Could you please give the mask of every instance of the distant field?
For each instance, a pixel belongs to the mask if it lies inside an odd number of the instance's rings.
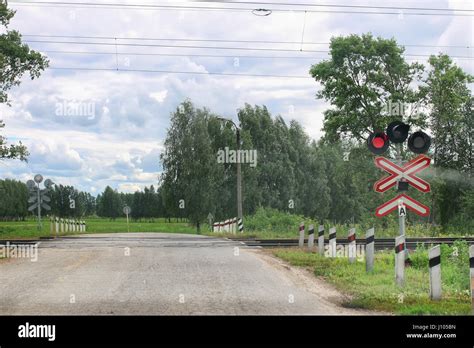
[[[0,222],[0,239],[15,239],[13,238],[24,239],[35,238],[51,236],[49,219],[43,221],[43,229],[38,232],[36,220],[29,220],[22,222]],[[175,218],[168,222],[163,219],[154,219],[154,221],[134,221],[130,220],[129,232],[154,232],[177,233],[184,233],[195,234],[197,229],[186,222],[176,222]],[[127,232],[127,223],[125,218],[119,218],[114,220],[110,220],[105,218],[86,218],[87,229],[86,233],[104,233]]]

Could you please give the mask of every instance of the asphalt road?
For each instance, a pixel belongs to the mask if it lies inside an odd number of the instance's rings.
[[[191,235],[148,233],[121,233],[80,236],[41,242],[38,248],[38,257],[36,263],[27,258],[13,258],[0,260],[0,314],[40,315],[45,314],[97,314],[101,315],[126,314],[148,315],[249,314],[367,314],[360,311],[340,307],[342,296],[322,282],[300,270],[291,268],[259,249],[252,249],[240,243],[222,239]]]

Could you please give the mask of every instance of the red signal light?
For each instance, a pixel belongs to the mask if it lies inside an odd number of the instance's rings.
[[[381,154],[385,152],[388,148],[390,143],[388,137],[385,133],[381,132],[377,132],[370,134],[370,135],[367,140],[367,144],[370,151],[375,154]]]

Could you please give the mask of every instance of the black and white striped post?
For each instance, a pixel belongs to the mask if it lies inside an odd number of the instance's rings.
[[[308,237],[308,248],[311,249],[314,247],[314,226],[312,223],[310,226],[309,224]]]
[[[324,254],[324,225],[319,225],[318,230],[318,247],[319,253],[322,257]]]
[[[470,278],[471,296],[471,302],[472,314],[474,314],[474,245],[471,245],[469,249],[469,253],[470,259],[469,258],[470,270]]]
[[[329,257],[336,257],[336,229],[335,227],[331,227],[329,230]]]
[[[64,225],[65,221],[62,217],[60,220],[60,232],[63,233],[64,233]]]
[[[428,250],[429,258],[429,264],[430,286],[430,298],[433,300],[440,300],[442,295],[441,276],[441,254],[440,256],[441,251],[440,244]]]
[[[305,228],[304,222],[301,222],[299,228],[299,246],[300,248],[304,247]]]
[[[348,258],[350,263],[354,263],[356,259],[356,232],[355,228],[351,228],[349,231],[348,236]]]
[[[243,233],[243,228],[244,230],[243,224],[243,220],[244,219],[240,218],[238,220],[238,228],[240,233]]]
[[[371,228],[366,231],[366,244],[365,248],[366,262],[366,272],[369,272],[373,271],[374,263],[374,228]]]
[[[402,286],[404,285],[404,280],[405,258],[405,235],[402,235],[395,238],[395,276],[397,285]]]

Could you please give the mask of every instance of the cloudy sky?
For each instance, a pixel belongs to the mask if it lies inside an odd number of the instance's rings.
[[[97,195],[107,184],[121,191],[132,192],[146,185],[156,184],[160,171],[159,158],[171,113],[181,101],[189,97],[196,105],[209,107],[213,111],[235,120],[237,109],[245,104],[266,104],[273,115],[281,114],[285,120],[297,119],[304,127],[309,136],[317,140],[321,135],[322,113],[328,105],[314,98],[319,85],[308,76],[310,65],[327,57],[328,43],[332,36],[371,32],[377,36],[396,38],[400,44],[413,45],[407,47],[407,58],[425,61],[425,55],[442,51],[457,57],[457,63],[474,75],[474,59],[462,59],[473,55],[473,17],[460,16],[410,15],[410,10],[385,10],[296,6],[230,4],[221,2],[149,1],[98,1],[94,3],[113,3],[172,6],[201,6],[207,9],[160,7],[93,7],[82,5],[37,5],[10,0],[10,6],[18,11],[10,26],[20,31],[30,46],[48,55],[51,67],[37,80],[24,80],[21,86],[11,91],[12,107],[0,105],[0,114],[6,124],[3,134],[10,141],[21,141],[28,146],[30,153],[29,162],[7,161],[0,162],[0,176],[26,181],[38,172],[58,183],[68,184]],[[467,9],[474,10],[472,1],[455,0],[343,1],[326,0],[312,3]],[[251,8],[274,8],[270,16],[255,16]],[[388,14],[334,13],[326,11],[366,11],[395,12]],[[172,47],[168,46],[204,46],[209,48]],[[312,44],[300,45],[301,39]],[[271,2],[293,3],[288,0]],[[247,40],[264,42],[237,42]]]

